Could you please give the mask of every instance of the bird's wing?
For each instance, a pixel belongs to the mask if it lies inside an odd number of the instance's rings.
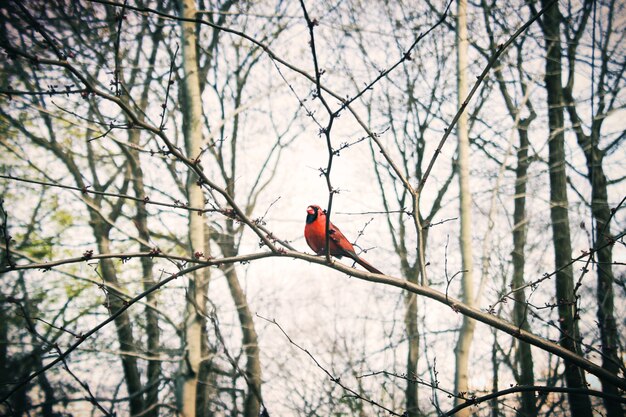
[[[345,236],[334,224],[330,223],[329,230],[329,238],[340,246],[343,247],[342,242],[349,242]]]
[[[330,238],[334,245],[331,244],[331,251],[335,256],[342,255],[346,255],[352,257],[354,254],[356,257],[355,251],[353,246],[343,233],[334,225],[331,222],[329,233]]]

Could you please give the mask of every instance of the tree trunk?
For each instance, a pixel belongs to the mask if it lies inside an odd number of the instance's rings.
[[[233,265],[225,265],[222,269],[226,276],[232,298],[236,306],[239,321],[242,332],[242,343],[246,358],[246,365],[245,376],[248,387],[244,403],[244,417],[257,417],[260,415],[261,399],[261,366],[259,353],[258,338],[255,328],[252,314],[249,308],[246,296],[241,286],[235,269]],[[220,239],[222,252],[225,257],[237,256],[237,252],[232,235],[225,236]],[[231,231],[231,226],[227,228]]]
[[[421,415],[419,410],[418,399],[418,384],[413,379],[417,377],[419,353],[419,341],[417,296],[413,293],[408,292],[405,297],[405,304],[406,308],[405,319],[405,324],[408,343],[407,364],[406,372],[407,382],[405,393],[406,399],[406,412],[408,417],[417,417]],[[409,280],[417,284],[418,274],[414,271],[410,272],[406,275]]]
[[[494,338],[492,346],[491,356],[492,360],[492,392],[496,393],[499,389],[499,366],[500,360],[498,356],[497,335],[494,330]],[[498,398],[493,398],[490,403],[492,417],[499,417],[500,414]]]
[[[460,244],[462,259],[462,289],[461,298],[463,302],[470,306],[474,305],[473,276],[473,263],[471,225],[471,197],[469,185],[469,144],[467,114],[463,113],[459,119],[457,129],[459,142],[458,149],[460,208]],[[470,350],[475,326],[475,321],[463,315],[463,320],[455,350],[455,392],[460,396],[466,395],[468,391],[468,367]],[[467,84],[466,73],[468,64],[467,55],[468,47],[466,14],[467,0],[460,0],[457,4],[457,66],[458,102],[460,108],[467,95]],[[457,414],[462,417],[470,415],[470,408],[465,408]],[[455,406],[465,401],[456,397]]]
[[[405,391],[406,407],[406,414],[410,417],[417,417],[423,415],[419,408],[419,385],[416,381],[418,374],[419,348],[419,337],[418,316],[417,295],[409,292],[405,296],[405,307],[406,309],[404,321],[408,344],[406,372],[407,379]],[[407,252],[402,243],[400,246],[401,268],[403,276],[407,277],[407,281],[416,284],[427,285],[426,280],[424,256],[428,234],[427,229],[420,228],[423,220],[420,216],[418,195],[414,194],[412,197],[413,201],[413,211],[416,230],[418,234],[417,245],[417,251],[415,263],[411,266],[407,257]]]
[[[142,413],[144,409],[144,405],[142,391],[143,387],[141,381],[140,373],[138,369],[136,356],[132,354],[136,352],[135,346],[135,342],[132,331],[132,327],[128,312],[125,312],[114,319],[118,340],[122,354],[120,355],[124,374],[124,378],[129,397],[130,413],[133,415]],[[91,223],[97,243],[98,249],[98,253],[105,254],[111,253],[108,227],[96,212],[90,211]],[[115,288],[119,288],[120,286],[112,259],[101,259],[100,264],[101,273],[105,282],[111,284]],[[114,294],[108,296],[105,302],[110,314],[114,314],[125,305],[120,296]],[[116,290],[110,289],[110,293]]]
[[[147,381],[145,403],[146,411],[144,417],[158,417],[158,405],[159,380],[161,372],[161,362],[157,359],[151,359],[159,355],[160,343],[160,334],[157,307],[158,307],[157,292],[152,292],[146,297],[147,305],[145,309],[147,344],[147,353],[149,357],[147,369]],[[129,152],[129,160],[131,168],[133,189],[136,197],[140,199],[147,195],[144,186],[144,178],[138,151],[132,148]],[[150,242],[150,237],[148,222],[148,213],[145,204],[138,203],[135,218],[135,225],[142,242]],[[153,267],[154,261],[148,257],[141,257],[143,289],[147,290],[156,284],[153,277]],[[139,144],[139,130],[130,130],[130,141],[134,144]],[[140,242],[140,251],[147,253],[151,248]]]
[[[198,403],[203,408],[206,403],[205,394],[199,390],[198,380],[203,352],[207,337],[206,322],[206,295],[208,290],[209,268],[195,271],[189,279],[185,312],[185,352],[182,394],[182,413],[186,417],[204,416],[209,411],[197,408]],[[184,76],[183,83],[185,101],[183,114],[187,118],[184,122],[184,134],[187,157],[193,159],[199,156],[202,144],[202,122],[203,118],[197,57],[196,53],[197,41],[195,32],[196,26],[194,22],[182,22],[182,34],[183,68]],[[201,255],[208,257],[204,231],[204,217],[190,211],[189,216],[189,249],[192,256]],[[204,207],[204,197],[202,189],[197,183],[197,175],[190,170],[186,186],[189,203],[191,207]],[[193,19],[197,16],[194,0],[181,0],[183,18]]]
[[[608,201],[607,179],[603,169],[603,152],[598,147],[600,136],[600,131],[604,118],[596,114],[592,123],[591,135],[585,135],[581,127],[575,130],[579,146],[585,155],[588,172],[587,178],[591,186],[592,194],[591,208],[593,218],[595,222],[594,239],[594,249],[596,249],[597,289],[597,301],[598,307],[597,314],[601,340],[602,360],[602,366],[612,373],[618,375],[622,364],[618,354],[619,337],[614,312],[614,300],[613,283],[615,279],[612,267],[613,263],[613,245],[603,246],[613,240],[610,227],[611,212]],[[608,417],[620,417],[624,414],[621,404],[613,399],[605,398],[604,402]],[[577,125],[582,124],[575,109],[573,96],[569,88],[563,90],[568,104],[568,110],[572,124]],[[602,382],[602,391],[619,397],[619,391],[615,385]]]
[[[246,380],[248,387],[244,403],[244,411],[243,415],[246,417],[258,417],[260,414],[261,398],[261,366],[259,354],[258,338],[255,328],[252,315],[248,305],[247,300],[239,281],[236,271],[231,264],[225,272],[232,297],[236,305],[239,320],[242,331],[242,341],[243,347],[246,357]]]
[[[546,40],[546,73],[545,78],[547,94],[550,138],[549,136],[549,164],[551,217],[556,276],[556,293],[561,334],[561,346],[582,356],[577,319],[572,267],[569,263],[571,259],[571,245],[568,212],[567,186],[565,169],[563,97],[560,34],[560,22],[561,16],[557,2],[546,11],[543,23],[543,28]],[[586,395],[569,393],[568,397],[571,412],[574,417],[592,417],[590,398]],[[565,375],[566,383],[569,388],[587,389],[584,372],[572,363],[565,361]],[[542,0],[543,8],[552,2],[548,0]]]
[[[621,362],[618,356],[619,339],[614,312],[614,302],[613,283],[615,279],[612,268],[613,263],[612,250],[614,246],[610,245],[597,249],[613,239],[610,228],[611,213],[608,202],[607,181],[602,166],[602,159],[596,145],[597,141],[587,149],[588,178],[592,188],[592,213],[595,220],[595,244],[597,260],[596,266],[597,270],[597,299],[598,307],[597,314],[600,331],[602,356],[602,367],[614,374],[619,375]],[[605,398],[604,402],[608,417],[620,417],[624,415],[622,405],[613,399]],[[618,388],[614,385],[602,382],[602,391],[616,396],[620,395]]]
[[[512,257],[513,267],[512,288],[520,288],[524,286],[525,248],[527,227],[526,210],[525,212],[527,174],[529,165],[528,152],[529,143],[527,130],[528,122],[521,121],[518,131],[520,141],[517,153],[517,160],[513,220],[514,224],[513,235],[513,247]],[[516,353],[516,363],[518,367],[518,385],[534,385],[535,383],[532,357],[530,344],[523,342],[518,342]],[[530,327],[527,318],[527,307],[524,289],[514,292],[515,303],[513,313],[513,322],[523,330],[530,331]],[[523,392],[522,397],[522,402],[519,415],[525,417],[537,416],[536,398],[534,392]]]

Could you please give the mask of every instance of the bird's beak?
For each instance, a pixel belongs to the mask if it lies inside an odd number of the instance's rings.
[[[310,214],[315,214],[315,211],[310,205],[307,209],[307,213]]]

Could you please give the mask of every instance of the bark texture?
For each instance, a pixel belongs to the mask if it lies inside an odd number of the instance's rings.
[[[206,319],[206,301],[209,279],[209,269],[202,269],[195,272],[190,276],[186,302],[184,343],[185,347],[182,394],[182,412],[185,417],[194,417],[207,414],[203,409],[207,403],[205,396],[207,392],[200,392],[205,386],[199,384],[199,375],[207,340]],[[202,122],[203,118],[197,52],[196,24],[186,21],[181,23],[182,29],[183,72],[184,106],[184,127],[185,147],[188,158],[194,159],[199,156],[202,144]],[[189,249],[193,256],[208,256],[204,230],[204,218],[194,213],[189,213]],[[186,189],[190,207],[204,207],[204,197],[201,186],[197,184],[198,176],[190,170],[187,180]],[[181,0],[182,17],[193,20],[196,16],[195,0]]]
[[[517,161],[513,221],[514,219],[513,240],[514,249],[512,253],[513,271],[512,284],[513,288],[522,288],[525,284],[524,275],[526,234],[527,228],[526,205],[527,174],[529,165],[528,152],[529,143],[527,130],[528,122],[522,122],[518,131],[520,141],[517,153]],[[529,343],[519,342],[516,351],[516,361],[518,369],[517,384],[531,386],[535,384],[532,353]],[[522,329],[531,332],[527,317],[526,295],[523,289],[515,292],[514,296],[515,302],[513,313],[513,322]],[[522,392],[522,402],[519,414],[525,417],[536,416],[538,412],[534,392]]]
[[[567,185],[565,168],[564,133],[564,98],[561,78],[562,74],[562,55],[560,42],[561,36],[560,26],[562,17],[556,2],[545,13],[542,26],[544,31],[546,56],[545,78],[548,106],[549,130],[549,164],[551,217],[556,276],[556,293],[561,334],[560,343],[565,348],[582,356],[576,310],[576,300],[574,292],[573,270],[570,263],[571,255],[571,243],[568,210]],[[590,398],[586,395],[569,393],[568,397],[571,412],[573,417],[592,417]],[[565,361],[565,375],[566,383],[569,388],[586,388],[585,376],[582,370],[570,362]],[[552,2],[548,0],[542,0],[543,8]]]

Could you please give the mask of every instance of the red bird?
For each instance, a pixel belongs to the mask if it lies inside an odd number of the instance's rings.
[[[307,209],[306,225],[304,231],[305,238],[309,246],[317,255],[321,255],[325,254],[326,228],[326,212],[316,205],[310,205]],[[330,255],[340,258],[346,256],[352,259],[370,272],[378,274],[383,273],[357,255],[353,246],[339,229],[334,224],[330,223],[329,228],[329,237]]]

